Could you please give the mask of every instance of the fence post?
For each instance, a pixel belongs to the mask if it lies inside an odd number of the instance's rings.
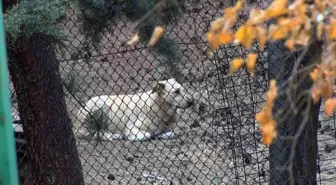
[[[8,70],[6,48],[5,36],[4,25],[4,20],[3,13],[1,13],[0,34],[0,185],[18,185],[18,180],[16,160],[15,146],[14,137],[14,133],[12,125],[11,111],[11,106],[9,92],[9,83],[8,76],[9,78]],[[2,4],[1,2],[0,7],[2,11]]]

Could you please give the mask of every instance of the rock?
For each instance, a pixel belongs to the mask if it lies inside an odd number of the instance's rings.
[[[336,148],[336,144],[326,144],[325,147],[325,152],[327,153],[331,153],[333,149],[334,151]]]
[[[334,138],[336,138],[336,130],[334,131],[333,131],[327,134],[330,136]]]
[[[198,120],[194,120],[194,121],[190,126],[190,128],[193,128],[200,127],[199,121]]]
[[[320,133],[323,134],[327,132],[331,132],[333,130],[331,126],[328,124],[324,125],[323,125],[320,130]]]
[[[110,180],[115,180],[115,176],[111,174],[108,174],[107,179]]]
[[[131,163],[134,161],[134,157],[129,155],[130,156],[126,156],[126,160]]]
[[[333,170],[329,170],[327,173],[330,175],[334,174],[334,171]]]

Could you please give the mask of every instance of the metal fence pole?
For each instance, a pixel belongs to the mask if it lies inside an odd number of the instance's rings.
[[[3,18],[3,14],[1,14],[0,33],[0,185],[18,185],[16,158],[14,139],[14,135],[13,131],[11,113],[10,114],[11,106],[9,92],[8,68],[7,63],[6,46],[4,28]],[[0,9],[2,9],[2,2],[0,5]]]

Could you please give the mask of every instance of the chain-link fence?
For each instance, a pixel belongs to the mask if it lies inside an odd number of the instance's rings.
[[[164,58],[156,55],[148,48],[140,44],[133,47],[128,47],[122,44],[135,34],[129,31],[133,23],[128,21],[120,14],[112,29],[105,32],[97,50],[79,32],[80,27],[77,15],[73,11],[61,24],[68,37],[66,42],[67,52],[59,53],[60,71],[64,81],[64,88],[69,115],[74,125],[74,131],[85,137],[76,139],[86,184],[231,184],[269,184],[269,149],[260,142],[261,136],[255,116],[264,103],[264,95],[268,86],[268,57],[273,54],[267,51],[259,53],[255,76],[251,77],[246,70],[240,70],[232,76],[227,76],[230,60],[238,56],[246,56],[247,52],[242,47],[231,45],[220,48],[212,57],[207,55],[208,46],[204,36],[209,27],[210,21],[221,15],[223,6],[228,6],[222,1],[206,1],[189,7],[175,26],[168,27],[165,34],[176,42],[182,54],[182,62],[175,65],[180,75],[173,74],[169,65],[162,65]],[[320,184],[333,184],[336,180],[334,156],[336,151],[335,117],[328,119],[321,114],[318,133],[318,179]],[[30,171],[24,156],[24,139],[17,134],[17,146],[19,162],[20,176],[24,177]],[[124,103],[102,95],[121,95],[124,94],[133,94],[132,98],[124,97]],[[139,132],[132,127],[143,125],[161,130],[143,131]],[[148,140],[135,142],[129,141],[135,137],[149,137],[148,132],[152,135]],[[158,136],[166,131],[176,135],[171,138],[165,139]],[[177,79],[163,86],[157,85],[158,81],[166,80],[171,78]],[[187,97],[193,100],[193,106],[184,106],[185,101]],[[254,6],[265,7],[267,3],[255,1]],[[14,92],[13,94],[13,114],[17,113]],[[102,96],[95,102],[87,103],[93,96]],[[87,112],[88,119],[74,123]],[[151,89],[152,93],[139,95]],[[119,137],[124,135],[124,138],[111,139],[111,137]],[[20,127],[16,127],[17,133],[21,133]],[[83,114],[77,114],[81,109]],[[19,125],[20,121],[14,123]]]

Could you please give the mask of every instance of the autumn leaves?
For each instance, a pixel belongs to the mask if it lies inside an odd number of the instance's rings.
[[[311,1],[301,0],[295,0],[290,3],[286,0],[275,0],[264,10],[256,8],[250,8],[249,17],[234,33],[230,30],[236,22],[239,13],[244,7],[243,0],[238,0],[235,6],[224,9],[224,15],[211,23],[211,27],[206,36],[210,46],[210,50],[213,51],[223,45],[231,43],[240,44],[251,52],[250,53],[246,59],[238,58],[232,59],[230,67],[229,76],[245,65],[253,77],[257,55],[251,51],[251,45],[257,40],[261,52],[264,48],[266,42],[270,40],[275,41],[284,40],[286,47],[291,51],[295,51],[298,47],[307,47],[314,38],[321,40],[324,34],[327,40],[327,50],[319,63],[310,74],[310,76],[314,83],[311,92],[312,98],[314,103],[318,102],[323,96],[325,99],[325,115],[332,116],[336,107],[336,98],[333,98],[334,88],[334,80],[336,72],[336,45],[333,40],[336,39],[336,22],[335,15],[336,0],[315,0]],[[262,110],[256,116],[256,120],[260,123],[262,134],[262,140],[264,144],[271,144],[276,135],[276,123],[272,117],[272,109],[277,93],[276,81],[270,80],[270,88],[266,94],[266,103]],[[262,24],[272,19],[276,22],[266,27]]]

